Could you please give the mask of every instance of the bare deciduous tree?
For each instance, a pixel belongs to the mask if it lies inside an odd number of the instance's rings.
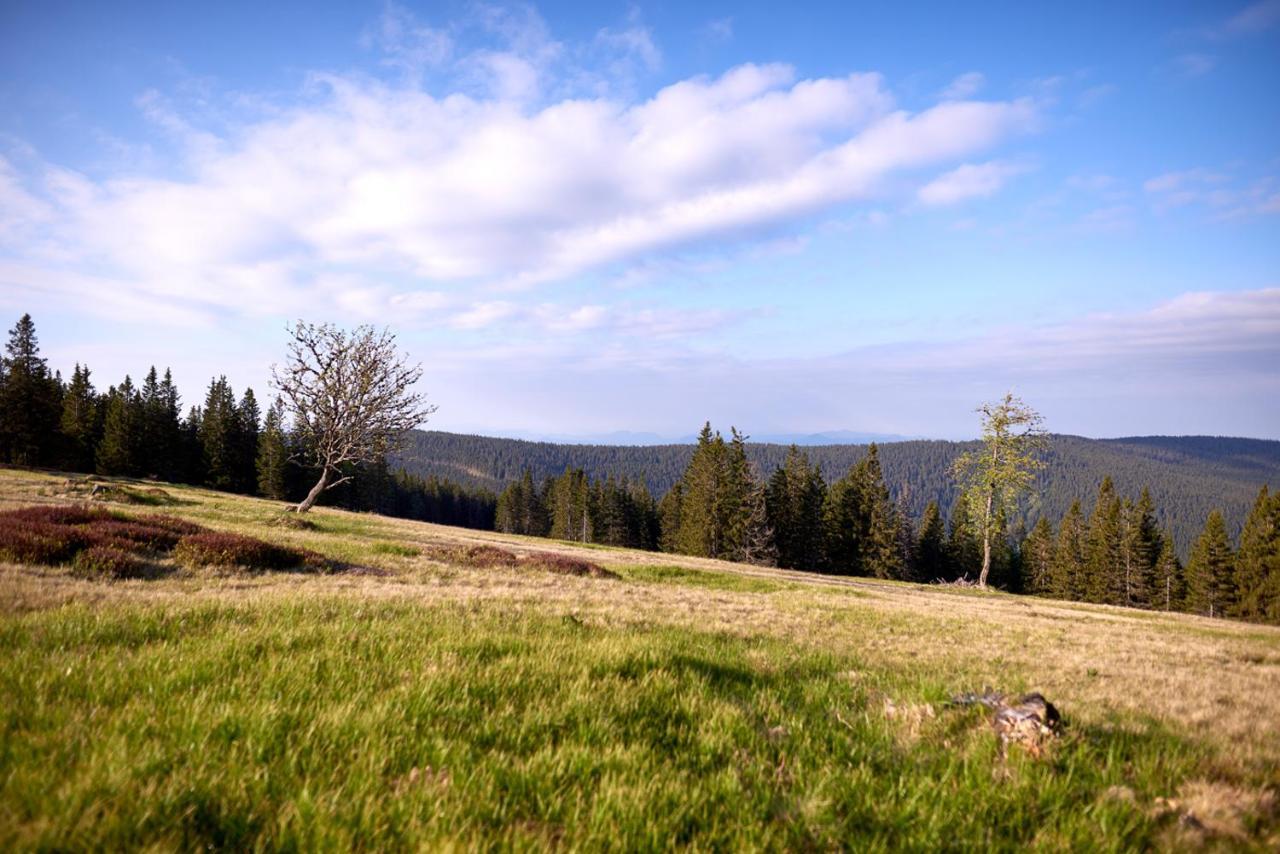
[[[1044,448],[1045,435],[1040,414],[1009,392],[999,402],[983,404],[976,411],[982,415],[982,447],[977,453],[965,453],[956,460],[953,471],[963,490],[962,500],[969,501],[970,516],[978,521],[983,545],[983,559],[978,586],[986,587],[992,560],[992,538],[996,535],[1001,511],[1011,509],[1020,495],[1032,485],[1036,471],[1044,466],[1039,456]]]
[[[284,367],[272,365],[272,384],[283,396],[305,458],[321,469],[320,478],[296,509],[300,514],[310,509],[322,492],[351,479],[340,474],[342,464],[372,462],[396,446],[403,433],[421,424],[436,408],[412,390],[422,373],[421,365],[409,365],[396,349],[394,334],[365,325],[348,332],[329,324],[311,324],[299,320],[289,331],[292,338]]]

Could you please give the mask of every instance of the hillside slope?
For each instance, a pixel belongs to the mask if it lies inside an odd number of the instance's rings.
[[[0,849],[600,849],[819,849],[1150,850],[1213,844],[1264,849],[1279,843],[1280,712],[1272,694],[1280,666],[1280,629],[936,587],[817,576],[710,561],[566,544],[320,509],[302,526],[281,527],[281,505],[187,487],[139,484],[147,508],[205,526],[314,550],[349,567],[333,573],[176,570],[133,581],[94,581],[65,568],[0,563]],[[1064,714],[1067,727],[1033,753],[1014,744],[1002,751],[984,709],[948,707],[948,697],[989,685],[1013,692],[1041,690]],[[0,511],[33,503],[66,503],[60,478],[0,469]],[[587,559],[608,571],[596,578],[557,574],[549,568]]]
[[[1262,484],[1280,485],[1280,442],[1220,437],[1141,437],[1107,440],[1057,435],[1051,437],[1047,466],[1040,478],[1039,503],[1030,515],[1043,512],[1056,522],[1076,497],[1082,499],[1087,513],[1103,476],[1112,475],[1121,494],[1136,495],[1145,486],[1150,489],[1162,523],[1171,533],[1184,556],[1212,508],[1222,510],[1233,533],[1237,532]],[[692,445],[626,446],[556,444],[416,430],[392,464],[419,475],[433,475],[498,490],[530,468],[536,480],[560,474],[567,467],[583,468],[591,477],[614,475],[644,480],[656,497],[664,493],[681,475],[692,453]],[[948,473],[952,460],[973,443],[917,440],[879,445],[886,480],[895,496],[904,494],[911,512],[918,518],[929,500],[937,500],[948,514],[956,493]],[[867,451],[865,445],[827,445],[803,449],[831,480],[843,474]],[[765,478],[782,463],[788,450],[782,445],[748,443],[748,454]]]

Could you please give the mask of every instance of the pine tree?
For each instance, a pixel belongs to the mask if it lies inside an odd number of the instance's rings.
[[[593,541],[590,514],[590,489],[586,475],[582,470],[566,467],[564,473],[554,481],[547,495],[547,512],[549,516],[549,536],[556,539],[586,542]],[[605,537],[619,537],[617,530],[618,520],[612,518],[600,526],[603,534],[606,528],[610,531]],[[614,505],[615,500],[612,496],[601,498],[600,505]],[[610,506],[609,511],[611,517],[616,507]],[[606,487],[611,491],[614,487],[611,481]],[[606,538],[603,542],[611,542]]]
[[[1154,516],[1154,506],[1148,489],[1144,487],[1137,503],[1125,502],[1122,514],[1122,530],[1121,553],[1123,565],[1124,591],[1122,603],[1132,607],[1150,607],[1153,602],[1156,566],[1162,549],[1159,528]]]
[[[679,552],[678,539],[681,529],[683,494],[683,484],[677,481],[658,503],[657,512],[659,529],[658,546],[661,551],[669,553]]]
[[[1164,534],[1161,538],[1162,547],[1155,566],[1153,597],[1152,603],[1156,608],[1168,611],[1181,611],[1186,609],[1186,587],[1184,570],[1174,550],[1171,538]]]
[[[1023,543],[1020,549],[1026,592],[1035,595],[1050,595],[1054,592],[1052,583],[1054,570],[1055,552],[1055,540],[1051,524],[1046,517],[1041,516]]]
[[[520,533],[532,536],[546,536],[549,532],[549,524],[546,511],[545,498],[547,491],[546,484],[540,491],[534,484],[531,470],[525,469],[520,482],[520,496],[522,501],[519,511],[521,527]]]
[[[724,529],[722,497],[726,475],[726,450],[724,441],[718,432],[713,433],[708,421],[700,432],[697,445],[681,480],[680,526],[674,540],[675,549],[684,554],[713,557],[723,554],[726,533]]]
[[[787,568],[817,569],[822,565],[824,547],[823,506],[826,495],[826,487],[819,468],[810,465],[807,455],[792,444],[783,466],[776,470],[770,479],[765,493],[766,511],[769,526],[774,533],[778,565]]]
[[[913,573],[915,580],[927,583],[943,578],[947,573],[946,534],[942,516],[936,501],[930,501],[925,510],[914,552],[915,559]]]
[[[231,387],[224,376],[211,381],[202,413],[199,435],[203,453],[206,485],[218,490],[233,491],[241,484],[241,451],[237,407]]]
[[[278,396],[267,413],[263,430],[259,436],[256,464],[258,495],[275,500],[285,500],[288,495],[288,486],[287,475],[289,452],[285,433],[283,400]]]
[[[1110,604],[1123,604],[1124,589],[1124,579],[1121,547],[1123,534],[1121,526],[1122,505],[1115,492],[1112,480],[1108,475],[1102,482],[1095,507],[1088,526],[1085,571],[1085,599],[1090,602]]]
[[[1194,613],[1215,617],[1226,617],[1234,608],[1235,584],[1233,574],[1234,560],[1223,515],[1215,509],[1207,518],[1205,527],[1193,546],[1186,572],[1188,610]]]
[[[725,474],[717,504],[717,510],[725,533],[721,552],[714,556],[734,560],[743,560],[749,542],[754,554],[764,547],[757,543],[761,530],[768,530],[762,490],[758,497],[759,479],[746,454],[745,447],[747,437],[731,426],[731,439],[725,450]]]
[[[247,387],[235,411],[235,445],[236,491],[253,494],[257,480],[256,463],[261,425],[261,412],[252,389]],[[363,485],[367,490],[375,482],[380,485],[380,491],[384,493],[389,486],[390,477],[385,458],[381,457],[370,464],[363,479]],[[381,472],[376,478],[369,475],[376,471]],[[368,509],[377,509],[376,502]]]
[[[119,387],[110,389],[107,396],[103,435],[96,452],[96,467],[99,474],[136,476],[140,470],[141,439],[140,398],[130,379],[127,375]]]
[[[91,383],[89,369],[77,363],[63,398],[63,407],[60,423],[60,430],[64,440],[63,465],[72,471],[89,472],[94,471],[94,451],[99,439],[98,431],[101,419],[99,399]]]
[[[54,462],[59,449],[57,444],[59,420],[61,413],[61,383],[50,374],[45,359],[41,358],[34,324],[29,314],[24,314],[9,333],[5,357],[0,360],[0,459],[17,465],[32,466]]]
[[[1267,486],[1262,486],[1242,530],[1234,574],[1236,603],[1234,615],[1247,620],[1280,624],[1280,493],[1271,494]]]
[[[883,476],[877,445],[871,442],[867,454],[857,466],[860,489],[864,497],[864,505],[867,516],[866,540],[868,547],[866,554],[866,569],[871,576],[884,579],[903,579],[907,575],[899,547],[899,520]]]
[[[1088,552],[1085,524],[1079,500],[1075,500],[1061,521],[1054,551],[1054,560],[1049,593],[1057,598],[1080,601],[1084,599],[1087,586],[1086,564]]]
[[[894,514],[896,521],[896,540],[895,549],[903,580],[916,581],[915,571],[916,561],[915,553],[916,543],[916,534],[911,517],[909,500],[904,486],[904,491],[900,493],[894,509]]]
[[[185,483],[202,484],[206,481],[206,468],[203,444],[201,440],[203,425],[203,410],[197,406],[192,406],[180,426],[178,461],[180,472],[179,479]]]

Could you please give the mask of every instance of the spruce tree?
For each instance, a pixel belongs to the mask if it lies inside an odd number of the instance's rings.
[[[713,433],[708,421],[701,430],[695,450],[681,480],[681,495],[679,528],[673,542],[678,552],[691,555],[711,557],[723,554],[725,538],[722,495],[727,468],[725,443],[718,432]]]
[[[1165,535],[1161,537],[1161,550],[1155,566],[1152,605],[1158,609],[1169,611],[1181,611],[1186,609],[1186,587],[1184,570],[1174,550],[1171,538]]]
[[[242,484],[241,466],[242,452],[237,407],[231,387],[223,376],[211,381],[203,408],[199,434],[203,455],[206,485],[217,490],[234,491]]]
[[[866,514],[866,537],[867,547],[865,567],[869,575],[883,579],[904,579],[906,574],[899,546],[899,520],[883,476],[877,445],[871,442],[867,454],[857,466],[860,489],[864,497],[864,506]]]
[[[792,445],[783,466],[777,469],[769,481],[765,496],[768,524],[774,533],[778,566],[813,570],[821,567],[824,547],[823,508],[826,495],[826,487],[819,468],[810,465],[808,456]]]
[[[1186,572],[1188,610],[1193,613],[1214,617],[1225,617],[1234,609],[1235,583],[1233,575],[1234,560],[1223,516],[1219,511],[1215,510],[1210,513],[1202,532],[1193,545]]]
[[[1137,502],[1125,502],[1122,514],[1122,532],[1121,553],[1124,583],[1122,604],[1134,607],[1150,607],[1153,602],[1156,567],[1162,547],[1159,528],[1154,515],[1154,506],[1148,489],[1144,487]]]
[[[663,496],[658,503],[657,512],[659,533],[658,538],[658,547],[662,552],[675,553],[679,551],[678,539],[681,529],[683,497],[683,486],[681,482],[677,482]]]
[[[1280,624],[1280,600],[1276,599],[1280,591],[1280,493],[1271,494],[1267,486],[1262,486],[1242,530],[1234,575],[1236,601],[1234,615],[1247,620]]]
[[[96,452],[96,468],[99,474],[133,476],[139,474],[141,449],[141,410],[140,399],[130,379],[127,375],[119,387],[110,389],[107,396],[103,435]]]
[[[1035,595],[1052,595],[1055,553],[1055,539],[1051,524],[1046,517],[1041,516],[1023,543],[1020,549],[1026,592]]]
[[[549,536],[556,539],[586,542],[592,541],[592,528],[589,511],[589,486],[584,470],[566,467],[564,473],[554,480],[547,496],[547,511],[549,518]],[[609,536],[617,537],[617,520],[611,519],[600,529],[611,528]],[[601,497],[601,505],[613,505],[615,500],[611,497]],[[615,507],[608,507],[611,516]],[[608,489],[614,488],[610,481]]]
[[[824,525],[826,529],[825,567],[834,574],[862,576],[866,574],[866,555],[870,550],[866,541],[866,531],[869,524],[869,515],[864,508],[864,499],[855,467],[830,486],[824,505]]]
[[[186,483],[203,484],[206,478],[206,466],[204,458],[204,450],[201,438],[203,426],[203,410],[197,406],[192,406],[180,426],[178,462],[180,473],[179,479]]]
[[[765,547],[758,542],[762,530],[768,530],[762,491],[757,495],[760,485],[754,469],[747,457],[745,447],[747,437],[731,426],[731,439],[725,449],[725,474],[716,507],[725,533],[721,551],[714,556],[732,560],[744,561],[749,541],[753,555]]]
[[[89,369],[77,363],[63,398],[63,406],[60,422],[60,429],[64,442],[62,465],[73,471],[90,472],[94,470],[94,451],[99,439],[98,431],[101,419],[99,399],[91,383]]]
[[[1123,532],[1121,527],[1122,505],[1115,492],[1112,480],[1108,475],[1102,482],[1095,507],[1088,526],[1084,594],[1086,601],[1107,604],[1123,604],[1124,584],[1122,553]]]
[[[1087,587],[1086,564],[1088,552],[1085,524],[1079,500],[1075,500],[1060,523],[1058,535],[1054,550],[1053,568],[1049,592],[1057,598],[1080,601],[1084,599]]]
[[[23,466],[35,466],[54,462],[58,451],[58,427],[61,414],[61,384],[49,371],[45,359],[41,358],[34,324],[29,314],[24,314],[10,331],[4,357],[0,361],[0,460]]]
[[[236,491],[250,494],[254,492],[257,480],[256,463],[261,425],[261,412],[252,389],[247,387],[235,411],[236,475]],[[367,489],[377,483],[379,492],[385,492],[389,482],[386,460],[382,457],[371,462],[366,470],[363,486]],[[370,498],[373,504],[367,509],[376,509],[378,502]]]
[[[256,464],[258,495],[275,500],[285,500],[288,495],[288,485],[287,476],[289,452],[285,433],[283,400],[279,396],[268,410],[262,432],[259,436]]]
[[[947,574],[946,557],[946,534],[942,516],[936,501],[930,501],[926,506],[914,552],[913,576],[915,580],[927,583],[943,578]]]

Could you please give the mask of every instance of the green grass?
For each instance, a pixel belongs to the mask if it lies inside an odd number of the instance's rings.
[[[1101,850],[1142,848],[1161,827],[1142,807],[1103,794],[1121,784],[1148,801],[1206,762],[1205,753],[1151,723],[1072,731],[1046,762],[1015,755],[1002,762],[981,713],[941,710],[912,741],[883,712],[883,698],[941,699],[946,673],[923,677],[870,667],[853,652],[804,652],[786,643],[673,628],[608,628],[504,607],[294,596],[234,604],[75,606],[6,618],[0,625],[0,848],[364,848],[551,845],[622,849],[703,848],[1016,849],[1029,843]]]
[[[654,554],[609,548],[598,559],[621,579],[575,578],[436,558],[481,545],[556,553],[557,544],[328,510],[308,514],[302,528],[282,524],[283,505],[165,484],[178,503],[163,511],[217,529],[308,549],[365,571],[314,575],[181,572],[153,581],[80,580],[67,568],[0,565],[0,849],[584,849],[1129,850],[1180,848],[1197,843],[1266,851],[1280,847],[1280,716],[1273,698],[1280,634],[1263,627],[908,584],[816,578],[688,558],[663,566]],[[1044,758],[999,753],[984,710],[945,708],[948,696],[988,685],[1012,692],[1041,689],[1062,708],[1070,726]],[[0,504],[63,500],[61,478],[0,470]]]
[[[799,586],[773,580],[713,571],[692,569],[671,565],[643,565],[625,567],[624,574],[628,580],[680,585],[697,588],[756,593],[772,593]]]

